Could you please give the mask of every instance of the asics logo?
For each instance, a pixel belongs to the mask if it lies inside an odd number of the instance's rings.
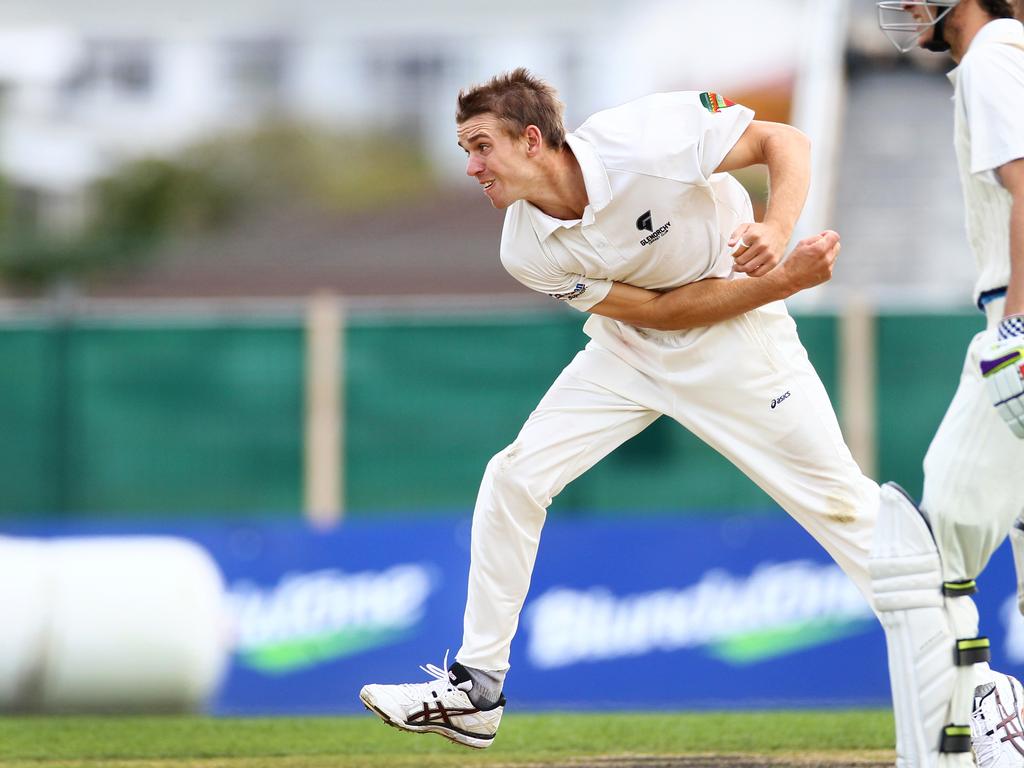
[[[421,724],[442,723],[450,727],[454,727],[451,718],[476,714],[480,712],[478,708],[448,708],[437,701],[432,709],[428,702],[424,702],[422,710],[414,713],[408,717],[408,724]]]
[[[772,399],[770,407],[774,409],[779,405],[785,400],[790,397],[791,393],[790,391],[786,391],[784,394],[776,398]]]

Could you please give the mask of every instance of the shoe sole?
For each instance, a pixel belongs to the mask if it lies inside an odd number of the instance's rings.
[[[395,719],[389,714],[377,706],[368,695],[361,691],[360,698],[366,709],[377,716],[387,725],[406,733],[433,733],[441,736],[455,744],[475,749],[485,749],[491,745],[493,740],[477,739],[437,725],[415,726]]]

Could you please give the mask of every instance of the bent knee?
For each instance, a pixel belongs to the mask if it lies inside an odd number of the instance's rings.
[[[935,509],[926,509],[940,549],[947,578],[951,575],[964,578],[976,578],[984,568],[990,556],[1005,536],[1005,531],[990,517],[979,515],[979,510],[966,510],[961,508],[941,506]]]
[[[495,455],[488,463],[485,475],[494,493],[502,497],[516,499],[521,501],[528,500],[543,507],[547,506],[551,500],[550,490],[544,481],[544,473],[540,471],[534,462],[524,460],[521,445],[514,443]]]

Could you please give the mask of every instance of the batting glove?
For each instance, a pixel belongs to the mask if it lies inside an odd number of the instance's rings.
[[[990,348],[980,363],[981,372],[995,407],[1002,418],[1017,437],[1024,439],[1024,316],[1016,315],[1001,320],[998,329],[998,339]]]

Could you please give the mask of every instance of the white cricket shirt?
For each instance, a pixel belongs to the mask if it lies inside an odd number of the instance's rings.
[[[730,103],[713,93],[678,92],[652,95],[593,115],[576,131],[567,135],[567,143],[580,164],[589,200],[581,219],[563,220],[550,217],[526,201],[516,201],[506,211],[500,250],[502,263],[511,275],[528,287],[563,300],[584,312],[606,298],[613,281],[656,290],[670,289],[708,277],[729,277],[733,270],[732,250],[726,241],[738,224],[754,221],[748,193],[730,174],[713,173],[753,119],[753,111]]]
[[[976,261],[978,277],[975,287],[975,301],[983,291],[1007,286],[1010,275],[1010,217],[1013,197],[1001,186],[994,170],[1013,160],[1024,157],[1024,26],[1014,19],[998,19],[984,25],[972,41],[959,66],[948,75],[954,85],[955,121],[955,143],[965,203],[967,235]]]

